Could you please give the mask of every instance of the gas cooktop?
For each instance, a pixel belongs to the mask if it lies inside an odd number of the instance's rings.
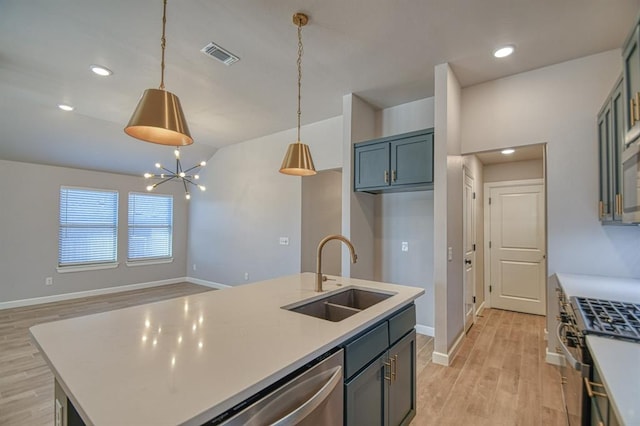
[[[576,315],[577,326],[583,334],[590,334],[610,337],[628,340],[640,343],[640,304],[579,297],[571,297],[571,305]]]

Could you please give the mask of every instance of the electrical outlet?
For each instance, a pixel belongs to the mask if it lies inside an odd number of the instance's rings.
[[[279,242],[280,245],[289,245],[289,238],[287,237],[280,237]]]
[[[245,281],[249,280],[249,273],[247,272],[245,272],[244,277]]]
[[[404,252],[408,252],[409,248],[409,246],[408,242],[404,241],[401,244],[401,250]]]
[[[453,259],[453,252],[452,247],[448,247],[448,261],[452,261]]]
[[[196,263],[192,264],[192,270],[195,271],[196,271],[196,264],[194,264]]]
[[[46,277],[45,280],[45,285],[49,286],[52,285],[53,285],[53,278],[51,277]]]

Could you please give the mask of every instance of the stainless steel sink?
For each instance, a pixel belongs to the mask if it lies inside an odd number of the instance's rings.
[[[338,322],[372,306],[392,296],[392,294],[354,288],[350,288],[340,292],[332,294],[320,299],[300,305],[299,304],[282,308],[295,312],[334,322]]]

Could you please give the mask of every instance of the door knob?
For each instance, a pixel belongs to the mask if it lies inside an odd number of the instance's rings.
[[[468,259],[465,259],[465,264],[470,265],[472,264],[472,261]]]

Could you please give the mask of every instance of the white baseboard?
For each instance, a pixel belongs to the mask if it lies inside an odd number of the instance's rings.
[[[69,293],[18,300],[5,302],[0,302],[0,310],[34,305],[39,304],[55,302],[80,298],[128,291],[173,284],[187,281],[187,277],[178,277],[178,278],[126,285],[98,289]]]
[[[415,327],[416,333],[428,336],[434,337],[435,335],[435,331],[433,327],[417,324]]]
[[[483,301],[477,309],[476,312],[476,316],[480,316],[485,308],[485,301]]]
[[[455,357],[461,346],[461,344],[465,336],[464,332],[459,336],[450,349],[447,354],[442,354],[444,353],[434,351],[432,355],[432,360],[434,363],[446,366],[449,366]]]
[[[204,280],[192,277],[186,277],[186,281],[191,283],[200,285],[212,288],[220,289],[229,288],[233,286],[231,286],[215,282],[209,281]]]
[[[546,354],[545,361],[549,364],[560,366],[564,366],[565,364],[565,359],[563,355],[555,352],[551,351],[550,352],[548,348],[546,350]]]

